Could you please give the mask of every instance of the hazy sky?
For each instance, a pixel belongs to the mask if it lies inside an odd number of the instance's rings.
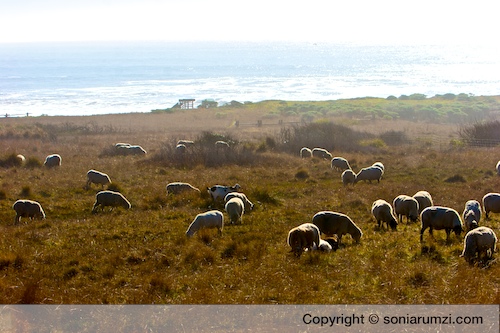
[[[292,1],[255,0],[249,1],[220,0],[5,0],[0,0],[0,42],[108,40],[277,40],[391,43],[397,42],[414,43],[431,43],[454,42],[478,43],[497,42],[498,23],[497,1],[423,0],[416,1],[370,0],[326,1],[322,0]]]

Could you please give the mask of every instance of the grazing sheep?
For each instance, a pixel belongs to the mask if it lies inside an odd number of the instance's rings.
[[[351,168],[348,162],[345,158],[341,157],[333,157],[331,161],[331,168],[336,170],[338,171],[342,171],[346,170],[351,169]]]
[[[312,151],[312,156],[315,157],[332,160],[331,159],[333,158],[332,154],[327,151],[326,149],[320,148],[313,148]]]
[[[417,200],[419,209],[418,214],[420,215],[421,212],[426,208],[434,205],[433,202],[432,198],[429,192],[425,191],[418,191],[412,196]]]
[[[412,223],[417,221],[419,215],[418,211],[419,207],[418,201],[414,198],[406,195],[399,195],[393,200],[394,211],[398,218],[399,223],[402,223],[403,216],[407,216],[407,224],[411,219]]]
[[[220,200],[218,199],[223,200],[228,193],[233,192],[237,192],[241,187],[238,183],[233,186],[232,186],[215,185],[211,187],[207,188],[207,190],[211,197],[213,201]]]
[[[363,234],[361,230],[347,215],[340,213],[329,211],[320,211],[314,215],[312,219],[312,223],[318,227],[321,233],[322,233],[328,236],[338,235],[338,244],[340,245],[343,234],[350,234],[357,244],[358,243]]]
[[[500,177],[500,161],[498,161],[496,165],[496,169],[497,175],[499,175]]]
[[[229,149],[230,146],[229,145],[227,142],[219,140],[215,142],[215,146],[217,149],[226,150],[224,149]]]
[[[377,199],[379,200],[374,201],[372,205],[371,211],[373,215],[377,221],[379,229],[381,227],[381,223],[384,222],[393,230],[397,230],[397,225],[398,223],[393,211],[392,206],[386,201],[382,199]]]
[[[319,241],[319,245],[314,245],[312,250],[317,250],[325,252],[331,252],[333,249],[332,245],[328,242],[326,240],[320,239]]]
[[[26,159],[22,154],[18,154],[17,156],[16,154],[16,159],[18,167],[19,166],[24,166],[26,163]]]
[[[168,184],[167,184],[166,188],[167,194],[179,194],[185,192],[195,192],[201,195],[201,191],[197,188],[188,183],[182,182],[173,182]]]
[[[128,143],[116,143],[115,146],[116,148],[121,147],[127,147],[132,145]]]
[[[385,168],[383,164],[381,163],[383,162],[376,162],[372,164],[372,166],[377,167],[379,167],[382,171],[383,174],[385,172]]]
[[[186,147],[188,146],[192,146],[194,145],[194,141],[188,140],[179,140],[176,145],[178,145],[182,144],[186,146]]]
[[[356,176],[354,183],[356,183],[359,181],[368,181],[371,183],[372,180],[376,180],[379,182],[382,177],[383,173],[383,171],[380,167],[376,166],[369,166],[371,167],[363,168],[361,169]]]
[[[238,192],[230,192],[224,197],[224,201],[227,203],[231,198],[236,197],[240,198],[243,202],[245,207],[245,211],[249,211],[253,209],[254,205],[247,197],[244,193]]]
[[[481,208],[480,203],[476,200],[470,200],[465,203],[465,205],[464,210],[462,216],[464,222],[465,228],[466,233],[476,227],[479,224],[481,216]]]
[[[445,229],[448,241],[451,231],[453,230],[458,238],[463,230],[463,225],[459,213],[455,210],[451,208],[438,206],[432,206],[423,210],[420,216],[421,222],[420,241],[423,241],[423,234],[426,229],[429,228],[429,234],[432,236],[433,229],[440,230]]]
[[[96,194],[96,200],[93,206],[92,211],[94,214],[99,206],[100,206],[103,210],[105,206],[114,207],[122,207],[126,209],[131,209],[131,204],[121,193],[108,190],[104,190],[106,191],[101,191]]]
[[[484,254],[487,259],[491,259],[496,249],[497,237],[492,229],[482,226],[469,231],[466,235],[464,239],[464,248],[462,254],[459,256],[464,258],[468,263],[472,264],[477,253],[478,260],[481,260],[481,254]]]
[[[238,223],[242,224],[242,217],[244,213],[244,209],[245,210],[243,201],[239,198],[237,197],[233,197],[227,201],[225,205],[225,209],[229,216],[231,225],[232,224],[238,224]]]
[[[108,175],[99,171],[91,169],[87,173],[87,179],[86,188],[88,189],[92,183],[99,185],[99,183],[103,189],[104,185],[111,184],[111,181]]]
[[[495,213],[500,213],[500,193],[489,193],[484,196],[482,200],[483,202],[483,208],[485,212],[485,217],[488,218],[490,212]]]
[[[16,212],[15,221],[14,223],[17,224],[20,222],[21,217],[27,217],[32,219],[34,218],[45,219],[45,214],[41,206],[38,202],[30,200],[17,200],[12,207]]]
[[[177,144],[175,148],[175,152],[178,154],[184,154],[186,152],[187,148],[185,144]]]
[[[312,157],[312,150],[306,147],[302,147],[304,148],[301,148],[300,153],[300,157],[303,158],[308,158]]]
[[[356,181],[356,175],[351,169],[347,169],[342,173],[341,177],[343,185],[346,186],[349,184],[355,185],[354,184]]]
[[[196,216],[189,226],[186,232],[186,237],[191,237],[198,231],[202,229],[214,228],[218,228],[219,235],[222,235],[223,228],[224,224],[224,220],[223,213],[217,210],[213,210],[201,213]]]
[[[313,224],[309,223],[305,223],[291,229],[288,234],[287,240],[287,244],[291,247],[291,251],[299,258],[304,250],[312,250],[315,245],[317,246],[320,242],[320,232],[317,226]]]
[[[128,154],[131,155],[143,155],[147,154],[146,150],[141,147],[142,146],[136,145],[132,145],[128,147]]]
[[[51,154],[46,157],[44,164],[44,166],[48,168],[57,167],[61,165],[61,163],[62,159],[60,155],[56,154]]]

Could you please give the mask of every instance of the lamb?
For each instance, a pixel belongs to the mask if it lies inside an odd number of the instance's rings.
[[[319,241],[319,245],[314,245],[312,250],[317,250],[325,252],[331,252],[333,249],[332,245],[330,243],[323,239],[320,239]]]
[[[342,173],[341,177],[343,185],[346,186],[349,184],[355,185],[354,184],[356,181],[356,175],[351,169],[347,169]]]
[[[447,242],[449,238],[452,229],[458,238],[463,230],[463,225],[459,213],[455,210],[451,208],[438,206],[432,206],[423,210],[420,216],[421,222],[420,241],[423,241],[423,234],[426,229],[429,228],[429,234],[432,236],[433,229],[440,230],[445,229],[447,237]]]
[[[167,194],[179,194],[185,192],[194,192],[200,194],[201,194],[201,191],[197,188],[188,183],[182,182],[173,182],[168,184],[167,184],[166,188]]]
[[[336,170],[338,171],[342,171],[346,170],[351,169],[351,168],[348,162],[345,158],[341,157],[334,157],[331,161],[331,168]]]
[[[236,197],[240,198],[243,201],[244,205],[245,211],[248,211],[253,210],[254,205],[247,197],[244,193],[238,192],[230,192],[224,197],[224,201],[227,203],[231,198]]]
[[[350,234],[357,244],[358,243],[363,234],[360,228],[346,215],[341,213],[329,211],[320,211],[314,215],[312,219],[312,223],[318,227],[321,233],[329,236],[338,235],[338,244],[340,247],[342,236],[345,234]]]
[[[242,224],[242,217],[244,213],[244,205],[243,201],[239,198],[237,197],[233,197],[227,201],[225,205],[225,209],[229,216],[231,225],[232,224],[238,224],[238,223]]]
[[[108,175],[99,171],[91,169],[87,173],[87,179],[86,188],[88,189],[92,183],[96,184],[97,185],[101,185],[102,189],[105,185],[111,184],[111,181]]]
[[[44,164],[45,167],[50,168],[57,167],[61,165],[62,159],[60,155],[56,154],[51,154],[46,157]]]
[[[392,206],[386,201],[382,199],[377,199],[379,200],[374,201],[372,205],[371,211],[373,215],[377,221],[379,229],[381,226],[381,222],[386,222],[387,226],[392,228],[392,230],[396,230],[398,223],[393,211]]]
[[[177,144],[175,148],[175,152],[178,154],[184,154],[186,152],[187,148],[185,144]]]
[[[376,166],[369,166],[371,167],[363,168],[361,169],[356,176],[354,183],[358,183],[357,182],[362,180],[371,182],[372,180],[376,180],[379,182],[382,177],[383,173],[383,171],[380,167]]]
[[[212,210],[204,213],[201,213],[196,216],[189,226],[186,232],[186,235],[188,238],[193,236],[196,232],[202,229],[214,228],[218,228],[219,235],[223,235],[222,234],[224,224],[224,220],[223,213],[217,210]]]
[[[419,216],[421,212],[426,208],[434,205],[433,202],[432,197],[429,192],[425,191],[418,191],[412,196],[417,200],[419,209],[418,210],[418,211]]]
[[[478,260],[481,260],[481,255],[484,254],[487,259],[491,259],[496,249],[497,237],[493,230],[487,227],[481,226],[469,231],[466,235],[464,241],[464,248],[462,254],[459,256],[464,258],[468,263],[472,264],[477,253]]]
[[[465,204],[464,210],[462,216],[465,226],[465,231],[467,232],[478,226],[479,222],[480,222],[481,212],[481,208],[480,203],[476,200],[468,200]]]
[[[207,188],[207,190],[211,197],[214,202],[217,200],[223,200],[228,193],[233,192],[237,192],[241,187],[238,183],[233,186],[232,186],[215,185],[209,188]]]
[[[26,160],[25,156],[21,155],[23,154],[20,154],[16,155],[16,161],[18,166],[24,166],[26,164]]]
[[[312,250],[315,245],[319,245],[320,241],[320,232],[317,226],[313,224],[309,223],[305,223],[291,229],[288,234],[287,240],[287,244],[291,247],[291,251],[299,258],[304,250]]]
[[[500,193],[489,193],[484,196],[482,200],[483,202],[483,208],[485,212],[485,217],[488,218],[490,212],[495,213],[500,213]]]
[[[16,212],[15,221],[14,223],[17,224],[20,222],[21,217],[27,217],[32,219],[34,218],[45,219],[45,214],[40,203],[30,200],[17,200],[12,207]]]
[[[312,150],[306,147],[302,147],[304,148],[301,148],[300,153],[300,157],[303,158],[308,158],[312,157]]]
[[[100,205],[102,210],[105,206],[114,207],[122,207],[126,209],[132,208],[130,203],[121,193],[109,190],[104,190],[106,191],[101,191],[96,194],[96,199],[91,212],[95,213]]]
[[[415,198],[405,195],[399,195],[393,200],[394,211],[397,216],[400,224],[402,222],[403,216],[407,216],[407,224],[411,220],[412,222],[416,222],[418,218],[419,214],[418,212],[419,208],[418,202]]]
[[[320,148],[313,148],[312,151],[312,156],[315,157],[332,160],[331,159],[333,158],[332,154],[327,151],[326,149]]]

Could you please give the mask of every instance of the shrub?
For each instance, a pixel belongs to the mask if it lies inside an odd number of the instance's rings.
[[[466,145],[473,146],[497,146],[500,142],[500,121],[496,120],[495,121],[481,122],[477,122],[471,125],[461,127],[459,130],[459,136]]]

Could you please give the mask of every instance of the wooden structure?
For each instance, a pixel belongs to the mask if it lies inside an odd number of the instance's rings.
[[[194,103],[195,99],[179,99],[179,105],[181,109],[193,109],[194,107]]]

